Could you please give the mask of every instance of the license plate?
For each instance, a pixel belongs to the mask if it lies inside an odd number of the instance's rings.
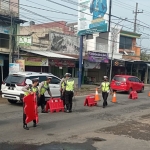
[[[14,87],[10,87],[7,89],[11,90],[14,90]]]
[[[118,82],[116,82],[116,85],[120,85],[120,83]]]

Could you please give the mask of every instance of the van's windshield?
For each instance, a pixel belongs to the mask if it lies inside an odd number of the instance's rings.
[[[120,76],[116,76],[112,79],[119,82],[126,82],[126,78]]]

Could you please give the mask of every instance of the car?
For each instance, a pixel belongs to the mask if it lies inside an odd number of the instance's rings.
[[[26,81],[27,79],[30,80],[33,78],[38,78],[39,76],[39,83],[46,80],[46,76],[50,76],[52,77],[51,82],[49,86],[53,97],[60,97],[60,83],[61,79],[57,77],[50,73],[46,73],[30,72],[17,72],[19,73],[9,74],[6,78],[2,83],[1,88],[2,94],[2,98],[4,98],[8,100],[8,102],[13,103],[13,104],[18,102],[22,100],[21,96],[25,93],[22,90],[23,87],[26,86]],[[46,99],[50,97],[47,91],[45,94]]]
[[[139,92],[143,92],[144,90],[144,83],[142,81],[141,82],[139,78],[135,76],[125,75],[115,75],[113,79],[112,80],[110,85],[112,90],[115,91],[124,91],[129,93],[133,90]]]

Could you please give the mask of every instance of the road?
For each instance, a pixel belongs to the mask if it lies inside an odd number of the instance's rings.
[[[12,105],[4,102],[0,104],[0,150],[136,150],[150,150],[150,99],[147,95],[148,89],[143,93],[138,94],[139,97],[138,100],[129,100],[127,94],[123,93],[117,93],[117,103],[111,103],[111,95],[108,101],[109,104],[107,108],[103,109],[102,106],[102,101],[98,103],[97,107],[83,107],[85,96],[80,97],[76,97],[73,104],[73,113],[68,114],[64,113],[53,113],[43,114],[39,113],[39,125],[35,128],[32,127],[32,123],[29,124],[30,129],[31,130],[27,131],[22,128],[22,105],[20,104]]]

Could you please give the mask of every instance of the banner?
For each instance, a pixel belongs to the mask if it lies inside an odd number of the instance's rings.
[[[100,69],[100,63],[92,63],[88,61],[84,61],[84,68],[87,69]]]
[[[15,63],[9,63],[9,74],[11,74],[19,72],[20,70],[19,64]]]
[[[63,67],[70,67],[74,68],[75,66],[75,62],[67,60],[63,60],[53,59],[54,60],[49,60],[49,64],[50,66]]]
[[[15,63],[19,64],[20,68],[20,71],[24,72],[25,70],[25,60],[24,60],[19,59],[15,61]]]
[[[108,12],[109,14],[109,0],[78,0],[78,12],[79,10],[78,17],[78,35],[93,34],[91,33],[100,32],[107,32],[108,28],[108,23],[107,23],[109,19]]]
[[[48,59],[47,58],[33,57],[24,57],[20,58],[25,60],[25,66],[48,66]]]
[[[101,63],[99,62],[105,63],[109,63],[109,61],[108,54],[106,53],[102,53],[96,52],[88,51],[88,61],[91,62],[97,62]]]

